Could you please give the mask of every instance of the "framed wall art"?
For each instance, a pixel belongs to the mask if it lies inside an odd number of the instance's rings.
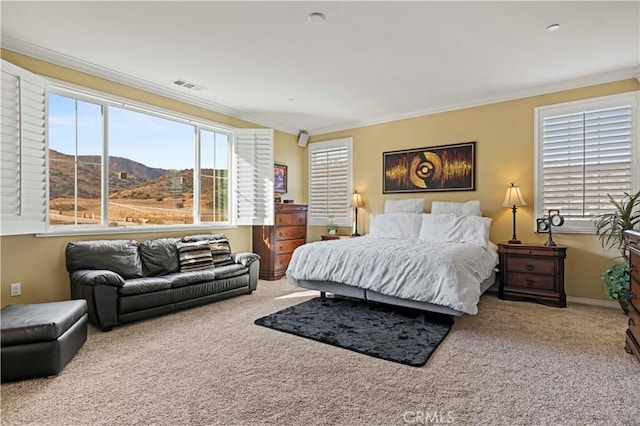
[[[287,193],[287,178],[288,180],[287,171],[287,166],[283,164],[279,164],[275,163],[274,166],[274,193],[281,194]]]
[[[405,150],[392,151],[383,153],[383,193],[443,192],[448,191],[475,191],[475,156],[476,141]]]

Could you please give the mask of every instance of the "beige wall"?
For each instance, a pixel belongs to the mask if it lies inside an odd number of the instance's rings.
[[[506,187],[512,182],[520,186],[528,206],[517,209],[517,237],[524,242],[545,242],[547,234],[539,235],[533,232],[534,178],[534,107],[631,91],[640,89],[640,85],[635,78],[622,81],[488,105],[435,114],[311,137],[310,143],[345,137],[354,137],[354,189],[362,194],[365,205],[359,216],[359,230],[361,234],[368,230],[370,213],[381,213],[386,199],[424,197],[427,212],[433,200],[460,201],[479,199],[485,216],[493,217],[491,240],[497,242],[510,240],[512,232],[512,214],[510,209],[502,207]],[[462,192],[382,195],[382,153],[386,151],[433,146],[468,141],[477,141],[476,176],[476,192]],[[554,234],[554,242],[569,247],[566,262],[566,291],[569,296],[607,300],[601,289],[600,274],[609,265],[614,254],[604,254],[595,235]],[[318,240],[321,234],[326,232],[325,227],[309,227],[309,241]],[[351,229],[341,228],[339,233],[350,234]]]
[[[21,303],[35,303],[68,299],[70,295],[68,278],[64,262],[64,250],[67,242],[74,240],[107,239],[134,239],[140,241],[153,238],[202,233],[207,231],[198,230],[190,232],[177,232],[131,233],[69,237],[38,237],[31,235],[0,237],[0,300],[2,305]],[[248,128],[260,126],[215,112],[133,88],[32,58],[6,50],[0,50],[0,54],[2,58],[34,73],[106,93],[126,98],[231,126]],[[297,136],[279,131],[275,131],[274,159],[289,166],[288,193],[285,198],[292,198],[298,201],[306,201],[306,161],[305,150],[297,146]],[[229,236],[233,251],[251,251],[252,247],[250,226],[225,229],[211,229],[210,232],[220,232]],[[14,282],[22,282],[22,296],[10,297],[10,284]]]

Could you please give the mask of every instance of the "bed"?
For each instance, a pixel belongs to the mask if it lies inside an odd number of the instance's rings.
[[[448,203],[447,209],[438,209],[434,201],[431,214],[420,213],[424,207],[413,206],[410,212],[406,206],[400,211],[385,207],[385,214],[371,215],[369,235],[356,238],[314,242],[300,246],[293,253],[287,272],[288,282],[294,286],[354,298],[458,316],[465,314],[476,314],[480,295],[495,283],[496,275],[495,269],[498,263],[497,247],[488,240],[491,219],[481,216],[479,208],[468,211],[460,208],[468,203]]]

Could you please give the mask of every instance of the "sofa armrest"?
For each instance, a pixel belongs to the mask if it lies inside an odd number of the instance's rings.
[[[106,285],[116,287],[123,287],[125,283],[124,279],[118,274],[112,271],[106,270],[79,270],[71,273],[70,276],[71,284],[76,285],[85,285],[89,286]]]
[[[246,267],[250,266],[255,261],[260,259],[260,256],[258,254],[247,252],[242,252],[238,253],[231,253],[232,261],[237,264],[240,264]]]

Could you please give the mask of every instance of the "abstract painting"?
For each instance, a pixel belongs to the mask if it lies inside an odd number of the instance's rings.
[[[476,141],[463,143],[387,152],[383,152],[383,193],[395,193],[461,191],[475,191],[475,153]]]

